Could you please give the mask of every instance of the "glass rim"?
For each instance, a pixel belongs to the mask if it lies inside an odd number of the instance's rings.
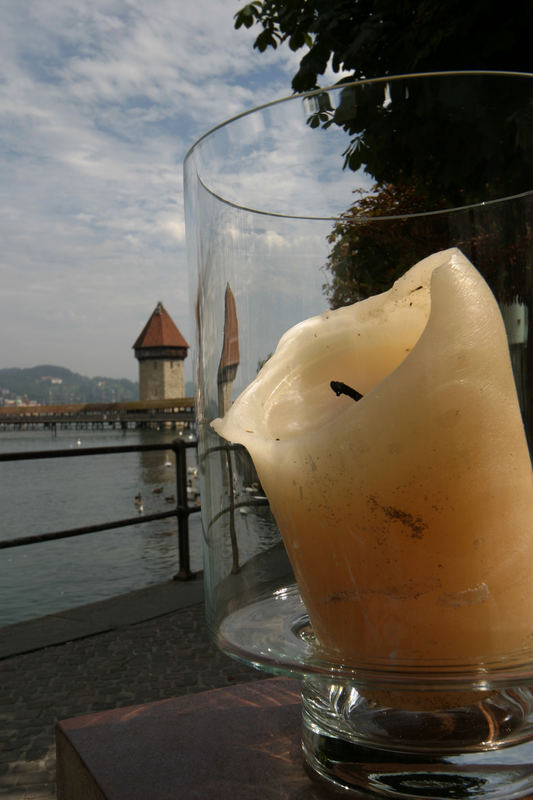
[[[238,121],[258,112],[293,101],[302,101],[332,91],[339,91],[347,88],[375,84],[386,84],[394,81],[421,79],[425,78],[472,77],[514,78],[533,79],[533,73],[525,72],[480,69],[474,70],[435,71],[415,73],[402,73],[372,78],[363,78],[330,85],[305,92],[284,96],[247,109],[211,127],[194,142],[186,153],[183,162],[185,170],[187,164],[201,144],[219,131]],[[533,194],[533,188],[519,193],[474,203],[428,211],[376,216],[369,216],[362,214],[353,214],[352,221],[364,223],[422,218],[473,210],[524,198]],[[208,187],[196,171],[197,179],[203,189],[213,197],[227,206],[253,214],[290,220],[343,221],[347,219],[346,213],[325,216],[304,214],[288,214],[270,211],[236,203],[224,197]]]

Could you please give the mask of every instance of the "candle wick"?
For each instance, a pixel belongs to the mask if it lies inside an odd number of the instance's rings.
[[[330,386],[337,396],[346,395],[352,398],[356,402],[360,400],[363,396],[363,395],[343,382],[335,381],[331,381]]]

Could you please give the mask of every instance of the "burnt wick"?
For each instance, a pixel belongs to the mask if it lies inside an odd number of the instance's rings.
[[[331,388],[337,396],[346,395],[352,398],[356,402],[360,400],[363,396],[363,395],[343,382],[335,381],[331,381],[330,386]]]

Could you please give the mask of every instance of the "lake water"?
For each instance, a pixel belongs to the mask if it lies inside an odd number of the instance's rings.
[[[21,621],[103,599],[171,579],[178,570],[177,520],[171,518],[163,520],[61,540],[0,550],[0,626]],[[171,510],[174,506],[165,499],[176,495],[174,457],[171,450],[55,459],[35,460],[0,463],[0,539],[9,539],[111,521],[136,516],[135,496],[141,491],[145,514]],[[58,431],[55,436],[49,431],[0,431],[0,452],[6,452],[171,442],[177,435],[175,431],[129,430],[89,431],[72,429]],[[191,567],[194,572],[202,568],[201,522],[199,513],[189,517]],[[187,452],[191,465],[195,462],[195,452],[191,448]],[[172,460],[172,467],[164,466],[167,460]]]

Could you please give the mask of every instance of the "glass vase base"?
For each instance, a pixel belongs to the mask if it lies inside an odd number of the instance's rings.
[[[475,755],[470,753],[451,757],[414,757],[407,754],[380,751],[340,740],[304,728],[303,747],[307,770],[313,779],[317,779],[331,789],[335,795],[353,798],[401,798],[405,800],[447,800],[453,798],[457,800],[512,800],[525,797],[533,791],[533,744],[515,745],[508,750],[490,751]]]
[[[528,701],[529,689],[494,692],[469,706],[427,710],[410,710],[389,708],[361,697],[356,690],[339,685],[305,681],[303,687],[303,717],[302,744],[307,769],[312,777],[327,785],[335,795],[358,798],[385,798],[455,800],[512,800],[533,793],[533,746],[530,705]]]

